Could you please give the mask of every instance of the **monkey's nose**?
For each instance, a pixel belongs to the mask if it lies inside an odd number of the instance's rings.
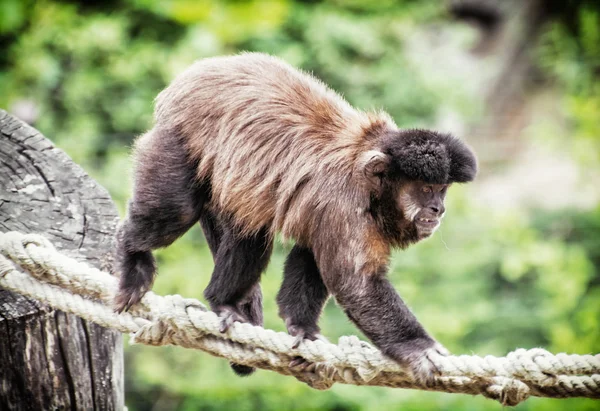
[[[443,206],[439,207],[440,206],[431,206],[429,207],[432,212],[437,215],[441,215],[443,214],[445,210]]]

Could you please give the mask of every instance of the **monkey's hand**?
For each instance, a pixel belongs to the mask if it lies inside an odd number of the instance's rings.
[[[415,381],[426,386],[432,385],[436,376],[440,375],[440,371],[435,364],[435,356],[449,356],[449,351],[438,342],[430,338],[419,338],[412,340],[395,344],[390,347],[382,349],[385,354],[395,360],[406,368],[413,377]]]
[[[214,312],[219,316],[220,320],[220,324],[219,331],[224,334],[230,327],[234,322],[248,323],[249,321],[240,311],[237,307],[229,305],[222,305],[214,308]]]

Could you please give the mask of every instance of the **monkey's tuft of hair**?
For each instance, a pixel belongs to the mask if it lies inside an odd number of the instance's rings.
[[[430,130],[411,129],[392,132],[382,150],[389,154],[393,160],[390,166],[390,172],[391,176],[408,178],[412,180],[419,180],[432,184],[448,184],[456,182],[461,183],[472,181],[477,173],[477,161],[472,151],[464,142],[449,134],[440,133]]]

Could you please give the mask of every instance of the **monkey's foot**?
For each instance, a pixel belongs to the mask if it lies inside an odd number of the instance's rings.
[[[242,309],[235,306],[224,305],[216,307],[214,311],[217,313],[220,319],[220,326],[219,331],[222,333],[226,332],[234,322],[252,323],[251,317],[248,317],[242,313]],[[242,377],[249,376],[257,370],[253,367],[235,363],[230,361],[230,366],[237,375]]]
[[[290,335],[295,337],[292,347],[294,349],[299,347],[300,343],[306,339],[313,341],[318,340],[316,339],[327,341],[322,335],[318,334],[319,330],[318,327],[314,327],[306,328],[301,326],[289,324],[287,320],[286,322],[288,331]],[[303,358],[304,357],[296,356],[289,364],[289,366],[292,370],[302,372],[314,372],[316,369],[316,363],[310,362]]]
[[[435,357],[446,356],[450,354],[448,350],[439,343],[435,341],[420,339],[404,343],[397,347],[395,347],[391,350],[384,350],[386,354],[407,368],[415,381],[426,386],[432,386],[436,376],[440,375],[440,371],[435,364]],[[429,345],[426,349],[424,346]]]
[[[224,334],[234,322],[250,323],[250,321],[241,313],[240,309],[235,306],[227,305],[222,305],[214,307],[214,312],[220,317],[220,322],[219,331]],[[233,371],[239,376],[247,376],[251,374],[255,371],[254,367],[238,364],[230,362],[230,365]]]
[[[317,326],[309,327],[305,327],[298,325],[290,324],[288,320],[286,323],[287,329],[289,334],[295,338],[291,348],[296,349],[304,339],[308,339],[312,341],[319,339],[319,330]]]
[[[124,289],[120,289],[115,297],[114,302],[114,311],[118,313],[122,313],[123,311],[127,311],[134,305],[140,302],[140,301],[147,291],[147,289],[138,287],[139,288],[132,289],[128,288]]]
[[[120,313],[124,311],[128,311],[133,305],[137,304],[151,287],[153,282],[155,271],[156,273],[155,261],[150,251],[144,251],[130,252],[126,251],[125,245],[119,244],[115,265],[120,273],[119,284],[118,290],[114,300],[114,308],[116,312]],[[123,235],[120,232],[118,236]]]
[[[237,307],[229,305],[222,305],[220,306],[216,306],[214,310],[220,318],[220,324],[219,331],[224,334],[230,327],[234,322],[249,323],[248,319],[241,313]]]

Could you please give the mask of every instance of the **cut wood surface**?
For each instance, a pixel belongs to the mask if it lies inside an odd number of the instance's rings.
[[[122,339],[119,333],[82,320],[75,316],[51,309],[37,302],[0,288],[0,410],[38,410],[47,409],[106,410],[123,408],[123,362]],[[0,109],[0,232],[14,231],[43,234],[60,250],[71,257],[105,270],[111,270],[111,256],[112,238],[118,219],[117,211],[107,191],[93,180],[61,150],[57,148],[36,130]]]

